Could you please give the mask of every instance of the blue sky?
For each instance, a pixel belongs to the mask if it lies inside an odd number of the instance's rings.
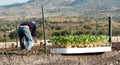
[[[30,0],[0,0],[0,6],[3,5],[8,5],[18,3],[23,3],[28,1]]]

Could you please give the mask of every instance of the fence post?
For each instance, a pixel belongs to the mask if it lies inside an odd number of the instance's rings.
[[[45,24],[44,15],[43,4],[41,8],[42,8],[42,16],[43,28],[44,37],[44,41],[45,53],[47,53],[47,48],[46,41],[46,37],[45,32],[46,34],[45,29]]]
[[[111,17],[108,17],[109,23],[109,41],[111,44],[112,40],[112,24]]]
[[[18,45],[18,35],[17,30],[18,26],[16,20],[14,20],[14,22],[16,29],[16,46],[15,46],[17,49]]]

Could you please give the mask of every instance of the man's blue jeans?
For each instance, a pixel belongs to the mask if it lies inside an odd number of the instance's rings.
[[[19,27],[18,30],[18,35],[20,39],[20,46],[21,50],[25,49],[26,47],[27,50],[31,50],[31,48],[33,44],[32,36],[30,31],[29,28],[25,27]],[[24,43],[26,40],[26,46]],[[25,40],[25,41],[24,42],[24,40]]]

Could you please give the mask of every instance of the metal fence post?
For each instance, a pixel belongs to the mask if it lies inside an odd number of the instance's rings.
[[[112,40],[112,24],[111,17],[108,17],[109,23],[109,41],[111,44]]]

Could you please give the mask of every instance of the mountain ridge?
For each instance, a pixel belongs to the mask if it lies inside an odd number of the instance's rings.
[[[17,4],[6,6],[0,7],[1,11],[0,12],[0,19],[4,19],[8,18],[6,19],[21,18],[40,18],[41,16],[41,7],[42,3],[44,7],[44,12],[46,17],[62,16],[86,16],[86,15],[90,17],[97,16],[97,17],[100,16],[106,17],[107,16],[110,14],[111,15],[115,15],[113,16],[119,17],[120,15],[119,16],[120,11],[119,13],[120,7],[119,9],[120,5],[120,0],[55,0],[57,1],[53,0],[31,0],[27,2],[28,3]]]

